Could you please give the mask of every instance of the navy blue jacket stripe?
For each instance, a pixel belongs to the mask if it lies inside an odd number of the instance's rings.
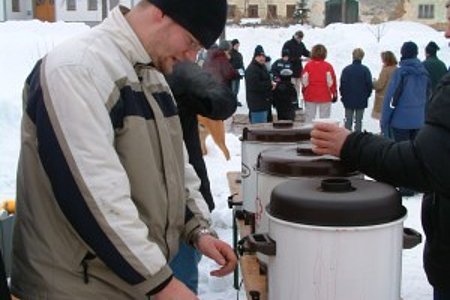
[[[154,119],[154,114],[143,92],[132,90],[130,86],[125,86],[120,89],[120,98],[112,108],[110,114],[111,121],[114,129],[122,128],[124,119],[128,116],[140,116],[147,120],[151,120]],[[155,98],[165,117],[169,117],[177,115],[177,109],[170,94],[166,92],[152,93]]]
[[[56,199],[60,208],[70,223],[81,237],[91,248],[100,259],[121,278],[130,284],[134,285],[142,282],[146,279],[130,265],[119,252],[99,225],[87,205],[86,200],[82,195],[70,170],[49,119],[48,113],[43,100],[39,77],[40,69],[35,68],[29,78],[30,88],[30,93],[28,94],[27,113],[34,122],[36,127],[39,154],[42,164],[49,179]]]
[[[177,109],[177,108],[172,97],[169,93],[165,92],[161,92],[157,93],[152,93],[152,95],[156,100],[165,117],[170,117],[178,114]]]

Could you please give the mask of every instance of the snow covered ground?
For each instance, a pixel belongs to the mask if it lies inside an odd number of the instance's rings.
[[[301,29],[305,34],[304,42],[309,49],[316,43],[323,43],[328,49],[328,61],[332,63],[338,76],[343,68],[351,62],[351,51],[358,46],[365,50],[366,56],[363,61],[371,70],[373,77],[377,77],[381,68],[380,51],[391,50],[399,57],[400,48],[403,42],[411,40],[419,45],[419,57],[423,60],[425,45],[433,39],[442,49],[437,55],[447,63],[450,63],[450,55],[448,44],[442,33],[420,24],[408,22],[390,22],[379,25],[355,24],[333,24],[325,28],[312,28],[298,25],[287,28],[250,28],[228,27],[226,31],[228,39],[238,38],[241,43],[241,51],[244,56],[245,66],[249,63],[256,45],[261,44],[268,55],[275,59],[279,57],[283,43],[292,36],[295,31]],[[89,29],[86,25],[71,23],[43,23],[35,21],[28,21],[0,23],[0,81],[2,85],[0,93],[0,201],[15,197],[15,177],[20,138],[19,132],[21,113],[21,91],[24,80],[36,61],[59,43],[66,39]],[[227,206],[226,200],[229,192],[225,174],[229,171],[240,171],[240,143],[238,137],[227,133],[227,142],[232,158],[227,162],[218,148],[213,145],[212,140],[208,138],[209,153],[205,158],[207,165],[217,208],[213,213],[214,226],[222,238],[231,242],[231,213]],[[403,250],[402,297],[408,300],[425,300],[432,299],[431,288],[427,282],[422,267],[422,245],[411,250]],[[232,287],[233,279],[232,275],[223,279],[211,278],[208,272],[216,267],[209,259],[203,259],[200,265],[200,298],[209,300],[236,299],[236,293]],[[407,226],[421,230],[420,221],[420,207],[421,195],[404,200],[404,204],[408,210]],[[364,130],[378,132],[378,125],[370,116],[369,108],[363,121]],[[343,109],[341,103],[335,103],[332,109],[332,117],[343,120]],[[245,106],[245,92],[242,88],[238,98]],[[246,106],[239,108],[239,112],[246,113]],[[371,109],[373,96],[368,104]],[[241,292],[241,299],[245,298]]]

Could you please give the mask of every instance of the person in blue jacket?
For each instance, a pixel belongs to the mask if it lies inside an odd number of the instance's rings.
[[[352,55],[353,59],[353,63],[344,68],[341,75],[340,84],[341,101],[342,101],[345,108],[345,128],[352,130],[353,120],[355,124],[354,129],[356,131],[362,131],[362,121],[365,109],[368,105],[368,99],[372,92],[372,76],[370,71],[366,66],[362,64],[362,60],[365,54],[361,48],[354,49]]]
[[[414,42],[409,41],[404,43],[401,49],[401,60],[399,64],[399,68],[393,74],[385,95],[381,119],[380,122],[381,131],[384,136],[391,137],[396,141],[413,140],[424,123],[425,111],[425,104],[431,93],[431,84],[428,73],[423,65],[417,57],[418,53],[418,47]]]
[[[393,74],[384,99],[382,115],[380,121],[381,131],[384,136],[393,138],[396,142],[409,141],[413,141],[424,124],[425,118],[425,107],[427,100],[431,95],[431,81],[428,73],[423,65],[417,57],[418,51],[417,45],[412,40],[404,43],[401,49],[401,57],[400,66]],[[415,192],[404,187],[400,187],[400,193],[404,196],[413,196]]]

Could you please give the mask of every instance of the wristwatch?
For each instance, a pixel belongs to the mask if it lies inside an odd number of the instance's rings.
[[[217,238],[217,234],[209,229],[210,228],[203,227],[199,229],[193,234],[191,241],[193,246],[196,246],[198,241],[199,241],[200,237],[204,235],[210,235]]]

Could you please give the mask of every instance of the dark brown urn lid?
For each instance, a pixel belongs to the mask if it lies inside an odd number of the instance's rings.
[[[388,223],[403,217],[406,213],[406,209],[402,206],[401,197],[397,190],[388,184],[360,179],[346,178],[329,178],[325,179],[315,178],[300,178],[279,184],[273,189],[267,211],[271,216],[288,222],[321,226],[367,226]]]
[[[313,177],[317,176],[324,177],[330,177],[353,176],[357,174],[357,172],[353,172],[342,163],[339,158],[331,156],[320,156],[312,152],[312,145],[309,143],[301,143],[296,146],[282,147],[275,147],[264,150],[258,156],[256,167],[257,171],[262,173],[286,177]]]
[[[273,143],[294,142],[310,140],[310,135],[312,128],[311,126],[308,126],[296,124],[290,121],[277,121],[279,122],[257,124],[251,125],[247,127],[244,127],[242,136],[241,141],[269,142]]]

